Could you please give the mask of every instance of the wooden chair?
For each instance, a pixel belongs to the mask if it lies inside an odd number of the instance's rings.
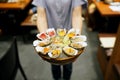
[[[6,53],[2,59],[0,61],[0,80],[14,80],[18,69],[22,72],[21,73],[24,78],[24,80],[27,80],[27,78],[21,65],[19,59],[18,51],[16,38],[14,37],[10,47],[6,52]]]
[[[112,56],[111,52],[112,54],[112,50],[110,53],[110,49],[113,49],[114,46],[111,46],[113,45],[105,46],[106,41],[105,43],[104,41],[102,42],[101,38],[106,38],[107,41],[112,43],[114,45],[114,41],[113,43],[110,38],[114,38],[118,35],[117,34],[109,33],[100,33],[99,32],[98,37],[100,41],[100,44],[98,48],[98,52],[97,55],[98,61],[100,65],[101,70],[103,74],[104,77],[105,75],[107,66],[109,62],[111,56]],[[107,43],[107,45],[108,45],[108,44]],[[108,51],[109,51],[109,52],[108,53]]]

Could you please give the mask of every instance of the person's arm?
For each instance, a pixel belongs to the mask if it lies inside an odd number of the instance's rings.
[[[72,27],[75,29],[80,30],[80,34],[81,34],[82,26],[82,7],[81,6],[77,6],[79,7],[75,7],[73,10],[72,15]]]
[[[45,8],[38,7],[37,10],[37,27],[39,32],[45,32],[46,31],[48,27],[46,13]]]

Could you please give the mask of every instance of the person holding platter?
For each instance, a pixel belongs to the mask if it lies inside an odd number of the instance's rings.
[[[57,29],[59,28],[68,30],[72,28],[78,30],[79,30],[79,34],[81,34],[82,26],[83,22],[82,24],[82,7],[87,4],[87,1],[85,0],[33,0],[32,4],[36,6],[37,6],[37,27],[39,32],[45,32],[48,28],[52,28]],[[61,78],[61,77],[65,80],[70,80],[70,79],[72,72],[72,63],[67,64],[63,65],[63,76],[63,78],[61,72],[62,74],[61,67],[62,65],[57,65],[51,64],[51,68],[54,80],[60,80]]]

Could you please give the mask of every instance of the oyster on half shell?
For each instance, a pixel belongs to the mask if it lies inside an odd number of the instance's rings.
[[[58,58],[62,52],[62,49],[61,48],[57,48],[55,49],[50,51],[48,54],[50,58]]]
[[[45,55],[50,51],[50,47],[49,46],[45,47],[36,46],[35,48],[37,52],[42,54]]]
[[[77,55],[78,52],[79,51],[71,47],[66,46],[66,47],[63,48],[64,53],[68,55],[69,56],[73,56]]]
[[[71,43],[70,46],[76,49],[80,49],[86,47],[87,45],[87,43],[85,42],[73,42],[75,43]]]

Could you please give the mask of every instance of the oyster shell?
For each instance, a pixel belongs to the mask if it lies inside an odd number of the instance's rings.
[[[55,29],[54,28],[50,28],[46,31],[47,33],[50,37],[54,37],[56,34]]]
[[[34,40],[33,42],[33,46],[38,46],[40,42],[40,40]]]
[[[54,58],[58,58],[62,52],[62,49],[61,48],[57,48],[48,53],[49,57]]]
[[[64,53],[68,55],[69,56],[73,56],[77,55],[78,52],[79,51],[71,47],[66,46],[66,47],[63,48]]]
[[[37,52],[42,54],[45,55],[50,51],[50,47],[49,46],[45,47],[36,46],[35,48]]]
[[[66,37],[67,36],[70,38],[74,37],[76,34],[75,29],[70,29],[67,33]]]
[[[39,41],[38,45],[42,47],[49,45],[51,42],[50,40],[42,40],[44,41]]]
[[[38,39],[42,40],[49,39],[50,39],[50,36],[48,35],[44,32],[40,33],[39,33],[36,35]]]
[[[85,42],[73,42],[75,43],[71,43],[70,46],[76,49],[80,49],[86,47],[87,45],[87,43]]]
[[[58,36],[65,36],[66,34],[66,29],[57,29],[57,32]]]
[[[81,36],[75,36],[71,38],[71,41],[74,42],[82,42],[87,40],[87,37],[83,35],[79,35]]]

